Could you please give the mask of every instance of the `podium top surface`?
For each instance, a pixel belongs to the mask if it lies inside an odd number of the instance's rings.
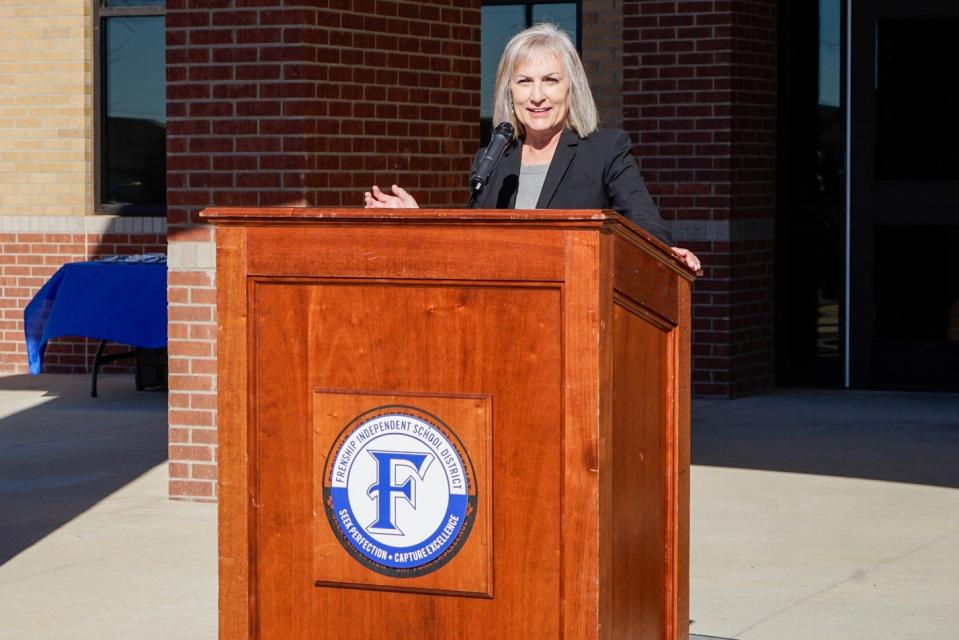
[[[203,210],[199,215],[215,224],[228,223],[248,223],[255,220],[264,222],[351,221],[398,223],[409,222],[419,223],[434,222],[441,223],[460,222],[511,223],[585,223],[590,226],[609,221],[629,222],[614,211],[608,210],[553,210],[547,209],[525,210],[503,209],[470,209],[460,208],[374,209],[342,207],[211,207]]]

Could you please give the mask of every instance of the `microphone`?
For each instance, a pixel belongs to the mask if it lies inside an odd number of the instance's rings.
[[[488,181],[496,165],[511,142],[513,135],[513,126],[508,122],[501,122],[493,131],[490,142],[484,151],[482,157],[478,160],[471,173],[470,180],[472,190],[471,200],[475,199],[476,195]]]

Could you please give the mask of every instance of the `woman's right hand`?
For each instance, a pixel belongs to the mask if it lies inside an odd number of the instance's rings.
[[[407,192],[396,185],[391,185],[391,190],[394,195],[387,194],[380,190],[378,186],[374,185],[372,191],[364,193],[365,208],[418,208],[418,204],[414,198]]]

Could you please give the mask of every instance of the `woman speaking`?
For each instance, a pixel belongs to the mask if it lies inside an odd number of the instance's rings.
[[[556,26],[544,22],[518,33],[507,45],[499,63],[495,86],[493,123],[507,122],[513,125],[515,139],[506,149],[476,201],[478,208],[614,209],[667,244],[671,244],[670,234],[647,190],[638,169],[627,134],[620,130],[598,130],[597,111],[581,61],[569,37]],[[418,206],[414,197],[394,184],[389,195],[375,186],[364,194],[365,207],[410,208]],[[699,270],[700,262],[692,252],[673,246],[673,250],[694,272]]]

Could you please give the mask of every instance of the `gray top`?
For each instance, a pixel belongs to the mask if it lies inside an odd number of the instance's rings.
[[[543,164],[530,165],[522,164],[520,171],[517,192],[514,209],[535,209],[549,168],[549,163]]]

